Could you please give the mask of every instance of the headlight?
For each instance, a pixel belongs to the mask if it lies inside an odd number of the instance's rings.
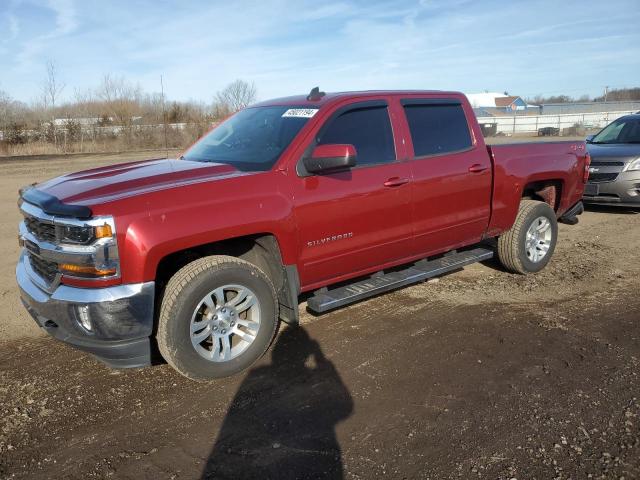
[[[60,225],[64,230],[65,240],[86,245],[81,247],[75,247],[86,253],[85,255],[69,255],[68,258],[58,263],[58,268],[63,275],[82,278],[100,278],[117,276],[119,272],[119,257],[116,238],[112,226],[112,219],[111,224],[106,222],[102,224],[90,222],[94,225]]]
[[[625,171],[640,171],[640,158],[638,158],[627,165]]]
[[[60,244],[57,258],[58,268],[63,277],[72,277],[86,279],[112,278],[119,276],[119,257],[115,232],[115,225],[111,217],[101,217],[77,223],[66,223],[62,222],[56,223],[56,235]]]
[[[57,225],[57,237],[61,243],[66,244],[86,245],[98,239],[112,237],[113,233],[111,227],[106,223],[103,225],[97,226],[83,225],[85,226],[73,225]]]

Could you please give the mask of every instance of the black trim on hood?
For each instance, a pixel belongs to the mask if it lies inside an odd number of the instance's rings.
[[[65,216],[83,219],[89,218],[93,215],[90,207],[79,205],[66,204],[60,201],[57,197],[39,190],[30,186],[20,190],[20,196],[22,200],[37,206],[43,210],[47,214],[54,216]]]

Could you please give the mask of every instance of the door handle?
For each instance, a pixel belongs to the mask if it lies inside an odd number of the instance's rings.
[[[385,181],[383,185],[386,187],[394,187],[403,185],[409,182],[408,178],[393,177]]]
[[[475,164],[471,166],[470,166],[468,170],[469,172],[473,173],[477,173],[485,171],[489,168],[480,164]]]

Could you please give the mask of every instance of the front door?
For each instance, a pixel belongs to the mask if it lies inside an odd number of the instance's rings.
[[[369,101],[338,107],[314,136],[314,144],[352,144],[357,150],[356,166],[341,172],[297,177],[294,182],[294,204],[296,221],[299,229],[299,272],[302,289],[308,290],[326,282],[346,279],[407,256],[411,241],[410,168],[408,162],[397,161],[394,133],[386,101]]]

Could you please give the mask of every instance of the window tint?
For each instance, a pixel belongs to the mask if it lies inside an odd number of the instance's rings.
[[[420,156],[440,154],[468,149],[472,144],[468,124],[461,105],[443,104],[412,104],[404,106],[411,133],[415,156]]]
[[[363,165],[390,162],[396,159],[392,130],[386,107],[370,107],[347,111],[331,121],[328,127],[318,139],[318,144],[351,144],[355,146],[357,154],[357,165]]]
[[[221,163],[231,165],[241,171],[266,171],[271,169],[282,153],[287,147],[313,114],[315,110],[304,109],[311,115],[303,116],[289,115],[289,111],[298,109],[287,106],[273,106],[271,107],[252,107],[242,110],[225,121],[203,137],[191,148],[185,153],[184,158],[189,161],[210,162]]]

